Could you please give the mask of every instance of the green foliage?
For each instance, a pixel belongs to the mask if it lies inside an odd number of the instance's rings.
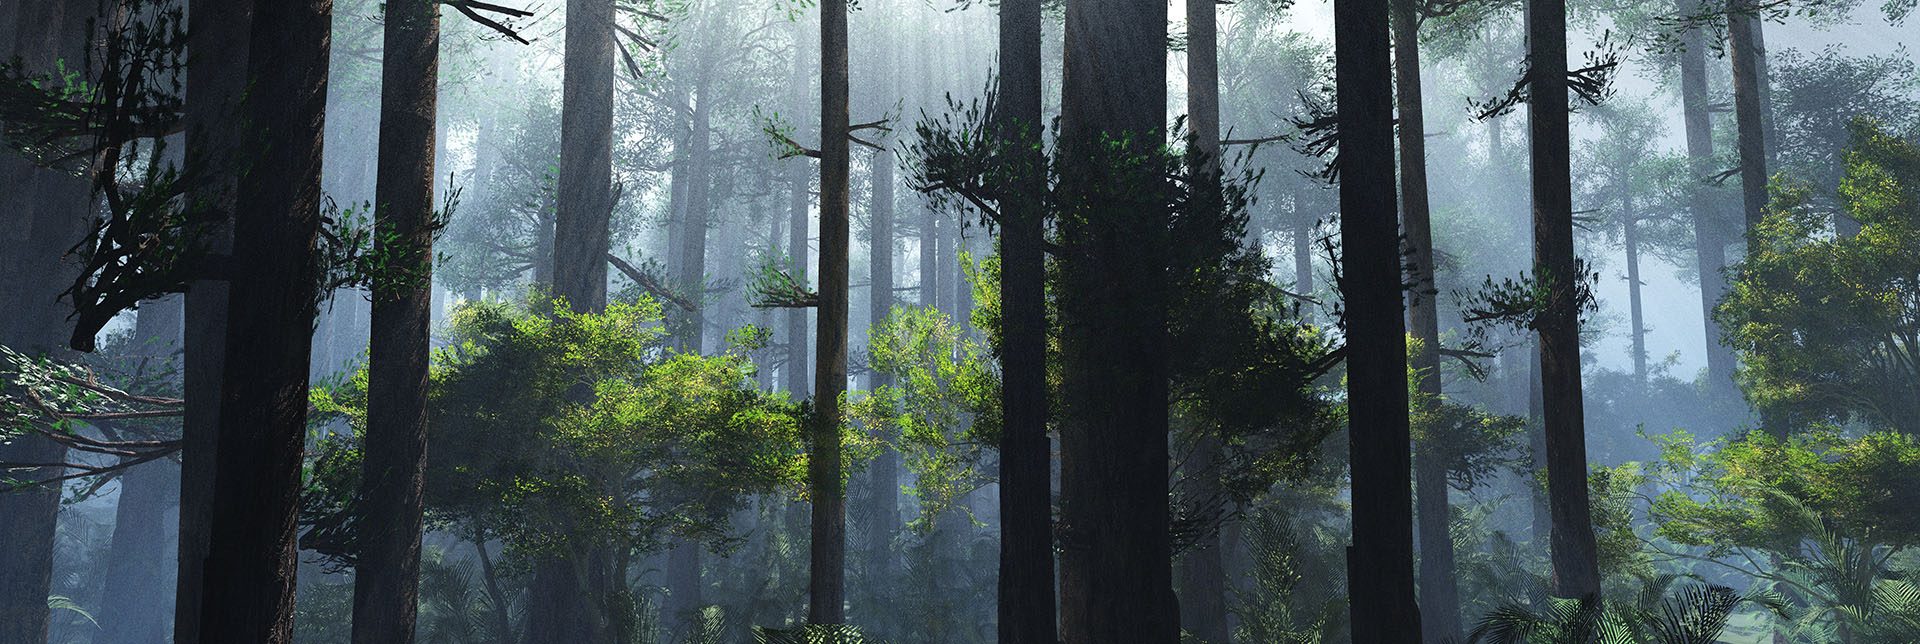
[[[867,641],[857,627],[845,625],[807,625],[802,627],[791,629],[755,628],[755,644],[863,644]]]
[[[1794,554],[1802,543],[1830,529],[1900,547],[1920,542],[1920,521],[1912,511],[1920,485],[1920,439],[1887,431],[1849,439],[1831,428],[1783,439],[1756,432],[1730,441],[1703,446],[1684,432],[1660,438],[1664,459],[1654,472],[1669,489],[1652,503],[1659,535],[1681,544],[1706,547],[1717,555],[1743,547],[1779,554]],[[1818,520],[1807,521],[1807,512],[1817,513]]]
[[[1347,603],[1343,550],[1347,539],[1340,521],[1323,522],[1321,513],[1337,512],[1330,497],[1309,495],[1282,506],[1262,509],[1246,517],[1243,524],[1245,544],[1251,557],[1250,585],[1231,588],[1230,609],[1240,620],[1234,635],[1237,641],[1289,644],[1331,644],[1347,640]]]
[[[1669,553],[1673,558],[1708,563],[1748,576],[1783,596],[1795,609],[1784,625],[1791,633],[1815,642],[1908,642],[1920,635],[1920,594],[1896,563],[1920,537],[1912,514],[1914,486],[1920,473],[1920,443],[1908,435],[1884,432],[1851,438],[1829,429],[1783,439],[1756,433],[1705,448],[1683,433],[1662,438],[1661,483],[1669,489],[1653,501],[1651,512],[1656,535],[1696,551]]]
[[[1512,603],[1485,616],[1469,636],[1469,642],[1491,644],[1710,644],[1717,642],[1737,610],[1749,605],[1771,608],[1777,606],[1777,599],[1765,594],[1743,595],[1727,587],[1697,583],[1676,584],[1677,577],[1667,576],[1649,580],[1630,601],[1592,599],[1550,598],[1542,610]]]
[[[932,529],[932,519],[957,507],[960,499],[994,477],[986,470],[989,455],[999,446],[1000,380],[986,345],[942,312],[928,307],[896,307],[890,316],[869,330],[869,367],[892,377],[892,383],[875,389],[849,407],[849,417],[883,435],[917,479],[910,491],[919,502],[921,513],[912,526],[921,531]]]
[[[752,387],[753,365],[739,351],[706,356],[666,351],[658,305],[644,300],[611,304],[605,313],[574,313],[561,302],[475,303],[455,312],[451,327],[452,344],[436,353],[432,374],[427,503],[432,520],[467,533],[500,538],[519,554],[553,553],[574,545],[614,543],[651,550],[666,536],[726,543],[725,517],[752,495],[794,488],[804,477],[805,465],[796,406]],[[332,542],[329,554],[351,559],[352,505],[359,459],[352,434],[323,440],[310,474],[307,542]],[[315,390],[316,419],[343,421],[357,431],[364,422],[365,378],[359,375],[334,388]]]
[[[1778,182],[1767,216],[1753,233],[1746,259],[1732,269],[1731,287],[1715,314],[1742,359],[1739,377],[1750,401],[1783,424],[1779,431],[1825,422],[1856,422],[1913,433],[1920,432],[1920,365],[1912,357],[1920,354],[1920,147],[1865,121],[1855,123],[1838,192],[1842,212],[1861,226],[1855,235],[1836,231],[1830,217],[1809,206],[1813,191],[1805,184]]]

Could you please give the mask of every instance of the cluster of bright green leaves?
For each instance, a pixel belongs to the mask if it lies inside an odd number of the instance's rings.
[[[917,481],[909,490],[920,503],[921,514],[912,524],[917,529],[931,528],[933,518],[956,507],[960,498],[994,478],[985,468],[988,455],[998,448],[1000,429],[1000,379],[985,341],[968,333],[967,329],[936,309],[924,307],[896,307],[889,317],[869,329],[869,366],[877,372],[892,376],[892,384],[876,388],[850,406],[848,415],[895,448]]]
[[[1414,443],[1420,446],[1421,458],[1439,457],[1445,462],[1450,484],[1460,491],[1470,491],[1487,478],[1502,470],[1519,468],[1524,460],[1519,440],[1526,428],[1526,419],[1522,417],[1494,414],[1477,407],[1453,402],[1442,396],[1436,396],[1420,391],[1414,369],[1410,364],[1408,382],[1410,422]],[[1422,339],[1408,336],[1410,353],[1420,350]]]
[[[1883,431],[1850,438],[1828,427],[1783,439],[1757,432],[1719,444],[1702,445],[1684,432],[1660,438],[1664,458],[1651,471],[1668,490],[1653,501],[1658,534],[1681,544],[1707,547],[1723,552],[1739,547],[1785,554],[1796,553],[1804,541],[1827,529],[1903,547],[1920,541],[1920,517],[1911,512],[1920,495],[1920,441],[1909,435]],[[1819,519],[1811,524],[1805,517],[1811,510]]]
[[[575,313],[563,303],[537,298],[520,303],[478,302],[455,311],[450,328],[451,345],[436,352],[432,373],[427,483],[428,509],[434,520],[465,533],[498,537],[522,553],[549,552],[574,545],[618,543],[649,549],[668,536],[725,542],[725,517],[755,495],[796,488],[804,477],[805,461],[798,406],[753,387],[754,366],[745,356],[750,347],[736,346],[719,355],[705,356],[668,351],[659,305],[647,299],[611,304],[604,313]],[[351,434],[325,441],[310,480],[309,507],[334,512],[305,518],[311,525],[343,525],[351,543],[351,496],[358,467],[357,440]],[[334,388],[315,389],[313,401],[318,418],[342,420],[357,431],[364,427],[365,378],[359,375]]]
[[[1751,402],[1798,428],[1822,421],[1861,422],[1911,433],[1920,432],[1920,147],[1867,122],[1855,122],[1838,194],[1844,216],[1860,223],[1857,235],[1836,230],[1832,216],[1808,206],[1813,196],[1806,184],[1777,183],[1769,213],[1752,235],[1747,259],[1734,268],[1730,291],[1715,313],[1743,360],[1739,376]]]

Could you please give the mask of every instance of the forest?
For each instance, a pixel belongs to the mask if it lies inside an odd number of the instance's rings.
[[[174,0],[0,0],[0,644],[1912,644],[1920,641],[1920,44],[1910,0]]]

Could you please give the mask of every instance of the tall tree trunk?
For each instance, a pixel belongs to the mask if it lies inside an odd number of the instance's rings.
[[[1340,0],[1334,8],[1343,280],[1340,285],[1346,316],[1353,543],[1347,554],[1351,622],[1354,642],[1418,642],[1421,616],[1415,602],[1410,434],[1406,377],[1407,355],[1394,179],[1393,102],[1387,3]]]
[[[1755,37],[1759,20],[1750,0],[1728,0],[1728,50],[1731,63],[1739,165],[1746,232],[1751,235],[1762,219],[1768,196],[1768,152],[1766,142],[1766,109],[1762,100],[1762,55]]]
[[[842,418],[840,398],[847,386],[847,344],[849,301],[850,191],[850,132],[847,0],[821,1],[821,218],[818,304],[811,450],[809,461],[809,487],[812,501],[808,622],[815,624],[844,624],[845,601],[845,504],[840,429]]]
[[[1642,297],[1642,285],[1640,263],[1639,217],[1635,207],[1633,191],[1631,182],[1634,159],[1630,156],[1622,156],[1617,182],[1620,192],[1618,196],[1621,210],[1621,221],[1626,260],[1630,315],[1630,348],[1636,385],[1644,387],[1648,378],[1648,359]]]
[[[212,518],[230,287],[223,275],[208,275],[194,281],[185,296],[185,327],[183,372],[184,408],[180,503],[178,572],[176,579],[173,641],[177,644],[199,644],[204,571]],[[239,116],[239,102],[248,85],[248,47],[232,46],[189,47],[193,59],[187,70],[185,120],[187,163],[197,164],[203,182],[194,187],[193,200],[211,209],[215,224],[208,229],[209,251],[217,256],[231,254],[237,182],[243,162],[238,155],[248,138],[241,128],[231,127]],[[190,0],[189,27],[197,43],[244,43],[251,31],[253,5],[250,0]]]
[[[1701,312],[1705,336],[1708,389],[1727,401],[1737,396],[1733,380],[1735,360],[1732,350],[1721,342],[1722,331],[1714,315],[1714,309],[1726,288],[1724,275],[1727,227],[1711,193],[1707,178],[1714,173],[1714,147],[1706,59],[1707,40],[1701,29],[1694,27],[1682,31],[1679,58],[1681,95],[1689,170],[1693,178],[1688,190],[1688,206],[1693,218],[1692,230],[1696,254],[1696,267],[1701,283]],[[1676,12],[1683,14],[1705,10],[1705,0],[1676,0]]]
[[[870,286],[868,321],[870,329],[886,320],[896,303],[894,265],[897,160],[892,148],[874,152],[871,193],[869,254]],[[872,503],[868,552],[871,566],[879,579],[892,579],[895,572],[891,543],[901,527],[899,519],[899,472],[902,462],[899,452],[884,448],[873,464],[869,480]],[[872,371],[867,385],[871,391],[891,386],[894,380],[890,374]]]
[[[120,488],[98,615],[101,621],[98,642],[164,642],[171,627],[173,588],[171,556],[175,550],[180,467],[164,458],[130,468],[121,475]],[[148,374],[175,373],[183,330],[183,300],[179,295],[145,303],[138,310],[135,329],[136,352],[147,362],[142,371]]]
[[[7,151],[12,174],[5,198],[10,223],[0,264],[0,300],[10,309],[0,324],[0,343],[29,354],[63,353],[65,317],[70,310],[59,301],[60,291],[70,284],[74,271],[61,260],[64,251],[82,238],[88,218],[89,195],[87,181],[40,168]],[[0,575],[0,644],[44,644],[50,621],[45,601],[51,590],[56,523],[60,504],[60,486],[56,484],[0,493]],[[73,0],[25,2],[17,10],[14,55],[32,73],[54,73],[57,60],[77,70],[85,33],[79,24],[92,14],[93,3]],[[54,441],[28,436],[0,445],[0,461],[44,463],[65,461],[67,450]],[[63,475],[61,468],[24,468],[5,473],[5,477],[29,482]]]
[[[809,204],[812,179],[804,161],[794,161],[788,170],[789,203],[788,244],[789,274],[802,285],[807,283],[809,274],[810,234]],[[809,389],[809,333],[807,326],[809,310],[803,308],[791,308],[786,311],[786,333],[787,355],[782,372],[787,391],[797,399],[805,397]],[[795,94],[795,110],[801,110],[808,101],[811,80],[805,52],[806,34],[796,23],[792,73],[789,87]]]
[[[440,24],[438,0],[390,0],[386,3],[376,200],[376,251],[388,259],[393,274],[377,277],[371,295],[368,403],[361,487],[356,502],[362,528],[354,586],[353,640],[357,644],[408,644],[414,640],[418,595],[427,439],[433,245]]]
[[[553,292],[577,312],[600,312],[607,306],[606,257],[610,244],[613,97],[616,50],[614,36],[614,0],[568,0],[561,114],[561,154],[553,248]],[[535,563],[525,636],[529,644],[552,642],[607,643],[610,627],[609,596],[600,593],[610,560],[603,548],[582,544],[569,544],[564,555],[545,557]]]
[[[1411,334],[1418,342],[1410,359],[1416,386],[1421,395],[1421,407],[1415,413],[1429,414],[1441,401],[1443,386],[1440,369],[1438,303],[1427,177],[1422,78],[1419,37],[1422,18],[1418,0],[1393,0],[1390,4],[1398,127],[1400,204],[1406,241],[1411,247],[1412,292],[1408,294],[1407,315]],[[1450,511],[1447,469],[1437,437],[1427,436],[1414,460],[1419,552],[1418,586],[1424,642],[1437,643],[1460,639],[1459,597],[1455,577],[1455,553],[1450,534]]]
[[[610,243],[610,219],[612,211],[612,124],[616,45],[614,39],[614,0],[568,0],[561,127],[561,153],[555,233],[554,294],[568,299],[575,311],[596,312],[605,308],[607,263],[604,258]]]
[[[1530,121],[1535,260],[1533,275],[1547,291],[1547,303],[1535,324],[1541,348],[1541,373],[1550,511],[1554,592],[1561,597],[1595,597],[1600,589],[1596,542],[1591,523],[1580,367],[1578,281],[1582,279],[1575,259],[1572,216],[1565,0],[1529,0],[1527,17],[1531,66]]]
[[[1010,153],[1019,155],[1012,198],[1000,202],[1002,423],[999,505],[1001,530],[998,589],[998,643],[1003,644],[1056,644],[1057,634],[1052,513],[1051,444],[1047,431],[1049,402],[1046,376],[1045,213],[1041,203],[1045,186],[1041,175],[1042,89],[1042,0],[1002,0],[999,9],[999,84],[997,133]]]
[[[267,129],[252,132],[246,172],[239,180],[235,213],[233,266],[246,268],[232,272],[219,421],[218,457],[201,614],[202,642],[291,642],[297,561],[296,528],[306,424],[310,341],[318,294],[312,290],[319,273],[315,257],[321,201],[322,134],[325,115],[332,0],[259,0],[254,3],[248,74],[251,81],[242,111],[246,121]]]
[[[685,204],[680,213],[679,238],[673,242],[679,258],[676,286],[694,306],[680,323],[678,343],[682,351],[697,354],[704,353],[705,312],[704,308],[705,274],[711,191],[711,99],[703,74],[694,98],[687,147],[686,177],[683,181]],[[668,595],[663,607],[663,618],[673,632],[684,632],[688,625],[697,624],[698,611],[705,605],[702,577],[702,545],[696,540],[676,542],[669,551],[666,572]]]
[[[1204,160],[1191,179],[1194,189],[1221,190],[1218,24],[1215,1],[1202,0],[1186,2],[1187,40],[1187,93],[1191,147]],[[1179,604],[1183,630],[1202,641],[1220,644],[1228,642],[1226,588],[1221,533],[1211,529],[1190,546],[1181,558]],[[1185,473],[1199,498],[1214,498],[1220,494],[1219,471],[1222,450],[1217,438],[1210,435],[1197,439],[1189,466],[1191,471]]]
[[[1057,273],[1063,371],[1061,430],[1061,636],[1069,644],[1119,641],[1170,644],[1179,639],[1179,615],[1173,589],[1168,476],[1169,306],[1167,183],[1147,160],[1165,145],[1166,4],[1147,0],[1070,0],[1066,6],[1065,61],[1060,151],[1063,156]]]

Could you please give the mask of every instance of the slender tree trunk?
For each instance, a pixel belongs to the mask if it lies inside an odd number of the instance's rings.
[[[807,284],[809,275],[810,233],[809,203],[812,180],[804,161],[797,160],[790,164],[789,175],[788,273],[800,283]],[[783,372],[786,390],[796,398],[804,398],[809,390],[808,377],[809,351],[808,310],[804,308],[791,308],[786,311],[787,357]],[[795,109],[802,109],[807,102],[811,82],[805,52],[806,31],[796,27],[792,74],[789,87],[795,92]]]
[[[1390,4],[1398,126],[1400,198],[1404,233],[1411,250],[1413,292],[1408,295],[1408,324],[1417,344],[1411,360],[1416,386],[1422,397],[1420,414],[1439,404],[1444,390],[1440,371],[1438,303],[1427,177],[1422,78],[1419,39],[1421,18],[1418,0],[1393,0]],[[1419,551],[1419,596],[1424,640],[1432,644],[1460,639],[1461,630],[1458,588],[1455,581],[1455,555],[1450,533],[1450,509],[1446,466],[1436,437],[1428,436],[1414,460]]]
[[[847,386],[847,345],[849,300],[850,186],[849,97],[847,0],[821,1],[821,220],[814,411],[808,482],[812,501],[809,591],[809,624],[844,624],[845,602],[845,503],[840,436],[841,397]]]
[[[310,342],[318,295],[311,290],[319,275],[315,252],[320,224],[322,140],[326,103],[332,0],[259,0],[254,3],[248,74],[251,81],[243,109],[246,121],[267,129],[252,133],[246,173],[239,180],[234,222],[234,266],[246,268],[230,274],[230,299],[219,420],[218,457],[201,616],[202,642],[291,642],[297,562],[296,528],[306,423]]]
[[[511,634],[510,601],[499,583],[498,576],[484,536],[476,536],[473,541],[477,559],[480,565],[481,579],[490,604],[490,614],[498,637],[505,638]]]
[[[1552,554],[1555,594],[1564,597],[1596,596],[1600,589],[1596,542],[1591,523],[1580,370],[1578,281],[1582,279],[1575,260],[1572,226],[1565,0],[1529,0],[1528,28],[1532,76],[1530,98],[1535,256],[1534,276],[1546,289],[1549,299],[1536,324],[1541,350],[1541,371],[1552,533]]]
[[[352,634],[355,644],[405,644],[413,642],[417,609],[428,425],[427,409],[430,344],[437,112],[440,29],[438,0],[389,0],[386,5],[376,199],[376,251],[388,258],[394,274],[376,277],[371,300],[367,424],[361,485],[356,502],[362,528],[355,579]]]
[[[70,310],[59,299],[60,291],[72,282],[73,272],[60,255],[83,236],[88,217],[89,195],[87,181],[36,167],[10,150],[5,151],[12,174],[5,198],[9,223],[0,268],[0,301],[10,308],[0,323],[0,343],[31,355],[64,352],[65,317]],[[60,485],[46,485],[0,493],[0,581],[0,644],[44,644],[50,621],[45,599],[51,593],[56,524],[60,505]],[[94,5],[76,0],[28,2],[18,8],[14,55],[31,72],[51,74],[58,59],[75,69],[84,33],[75,21],[86,19]],[[67,450],[56,442],[28,435],[0,445],[0,460],[29,463],[64,462]],[[59,468],[21,468],[0,476],[23,481],[48,479],[66,472]]]
[[[1019,165],[1014,180],[1021,182],[1000,205],[1002,384],[1003,417],[999,503],[1001,530],[998,590],[998,643],[1003,644],[1056,644],[1057,632],[1052,512],[1051,443],[1047,433],[1048,391],[1046,376],[1045,212],[1040,204],[1045,186],[1040,176],[1042,116],[1042,0],[1002,0],[999,10],[999,83],[997,132]]]
[[[685,175],[681,182],[684,206],[680,208],[677,238],[670,241],[677,257],[675,286],[695,305],[679,322],[678,343],[682,351],[697,354],[704,353],[705,319],[704,303],[707,238],[711,189],[711,96],[703,73],[694,94],[689,135],[685,143]],[[663,605],[663,618],[671,632],[684,632],[689,625],[697,624],[698,613],[705,604],[702,577],[702,545],[696,540],[676,542],[668,553],[666,576],[668,595]]]
[[[1061,637],[1067,643],[1122,642],[1170,644],[1178,640],[1179,614],[1173,590],[1168,475],[1169,278],[1167,252],[1169,216],[1164,198],[1169,187],[1146,159],[1164,147],[1166,97],[1166,4],[1147,0],[1070,0],[1066,6],[1065,61],[1060,150],[1067,169],[1062,175],[1057,276],[1063,371],[1061,429]]]
[[[868,321],[870,329],[886,320],[896,303],[894,265],[896,202],[896,158],[892,148],[874,153],[871,193],[873,201],[870,209],[869,244],[870,291]],[[867,552],[872,568],[880,579],[892,579],[895,572],[891,543],[901,528],[899,518],[899,472],[902,462],[900,453],[884,448],[872,465],[868,484],[872,495],[872,517]],[[867,388],[875,390],[893,385],[891,374],[872,371]]]
[[[1316,220],[1312,213],[1302,212],[1305,208],[1299,205],[1299,200],[1296,196],[1295,225],[1293,233],[1292,255],[1294,278],[1294,289],[1302,296],[1312,296],[1315,286],[1315,278],[1313,272],[1313,237],[1316,226]]]
[[[1218,25],[1215,2],[1207,0],[1186,2],[1188,38],[1186,59],[1187,65],[1188,121],[1191,132],[1190,146],[1205,160],[1191,179],[1196,189],[1221,190]],[[1226,591],[1226,581],[1220,533],[1216,529],[1203,535],[1182,555],[1179,603],[1183,630],[1202,641],[1220,644],[1228,643]],[[1221,447],[1216,437],[1209,435],[1197,439],[1188,475],[1200,499],[1218,497],[1220,489],[1218,468],[1221,460]]]
[[[132,467],[122,474],[101,600],[97,616],[100,621],[99,642],[164,642],[171,627],[173,572],[179,493],[179,466],[164,459]],[[143,304],[138,310],[135,332],[136,352],[147,362],[141,371],[150,374],[175,373],[183,330],[183,298],[175,296]]]
[[[185,400],[181,475],[178,570],[176,580],[173,640],[176,644],[201,644],[200,624],[204,571],[212,518],[230,287],[224,275],[208,275],[194,281],[185,296],[185,323],[183,378]],[[232,125],[239,117],[239,101],[247,87],[248,49],[243,46],[190,47],[192,61],[187,70],[185,115],[187,163],[197,165],[203,180],[194,190],[193,200],[213,210],[215,224],[209,228],[210,253],[226,256],[233,251],[232,228],[245,133]],[[250,0],[190,0],[189,24],[196,43],[244,43],[251,32],[253,4]]]
[[[1680,84],[1689,169],[1695,181],[1689,185],[1688,205],[1693,217],[1692,231],[1696,253],[1696,266],[1701,285],[1701,312],[1705,336],[1708,389],[1731,401],[1737,396],[1732,378],[1735,364],[1733,352],[1720,340],[1723,332],[1714,316],[1714,309],[1725,290],[1724,275],[1727,228],[1705,179],[1714,173],[1714,149],[1706,61],[1706,37],[1696,26],[1681,33]],[[1704,0],[1676,0],[1676,11],[1682,14],[1706,9]]]
[[[1621,217],[1629,294],[1631,351],[1636,384],[1644,388],[1648,377],[1648,356],[1646,346],[1646,329],[1644,321],[1640,256],[1639,221],[1635,207],[1631,183],[1633,158],[1622,158],[1619,178]]]
[[[1387,3],[1341,0],[1335,6],[1335,33],[1343,279],[1341,285],[1346,316],[1353,539],[1347,558],[1354,642],[1418,642],[1421,616],[1415,602],[1410,437],[1406,375],[1407,356],[1394,180],[1393,103]]]

